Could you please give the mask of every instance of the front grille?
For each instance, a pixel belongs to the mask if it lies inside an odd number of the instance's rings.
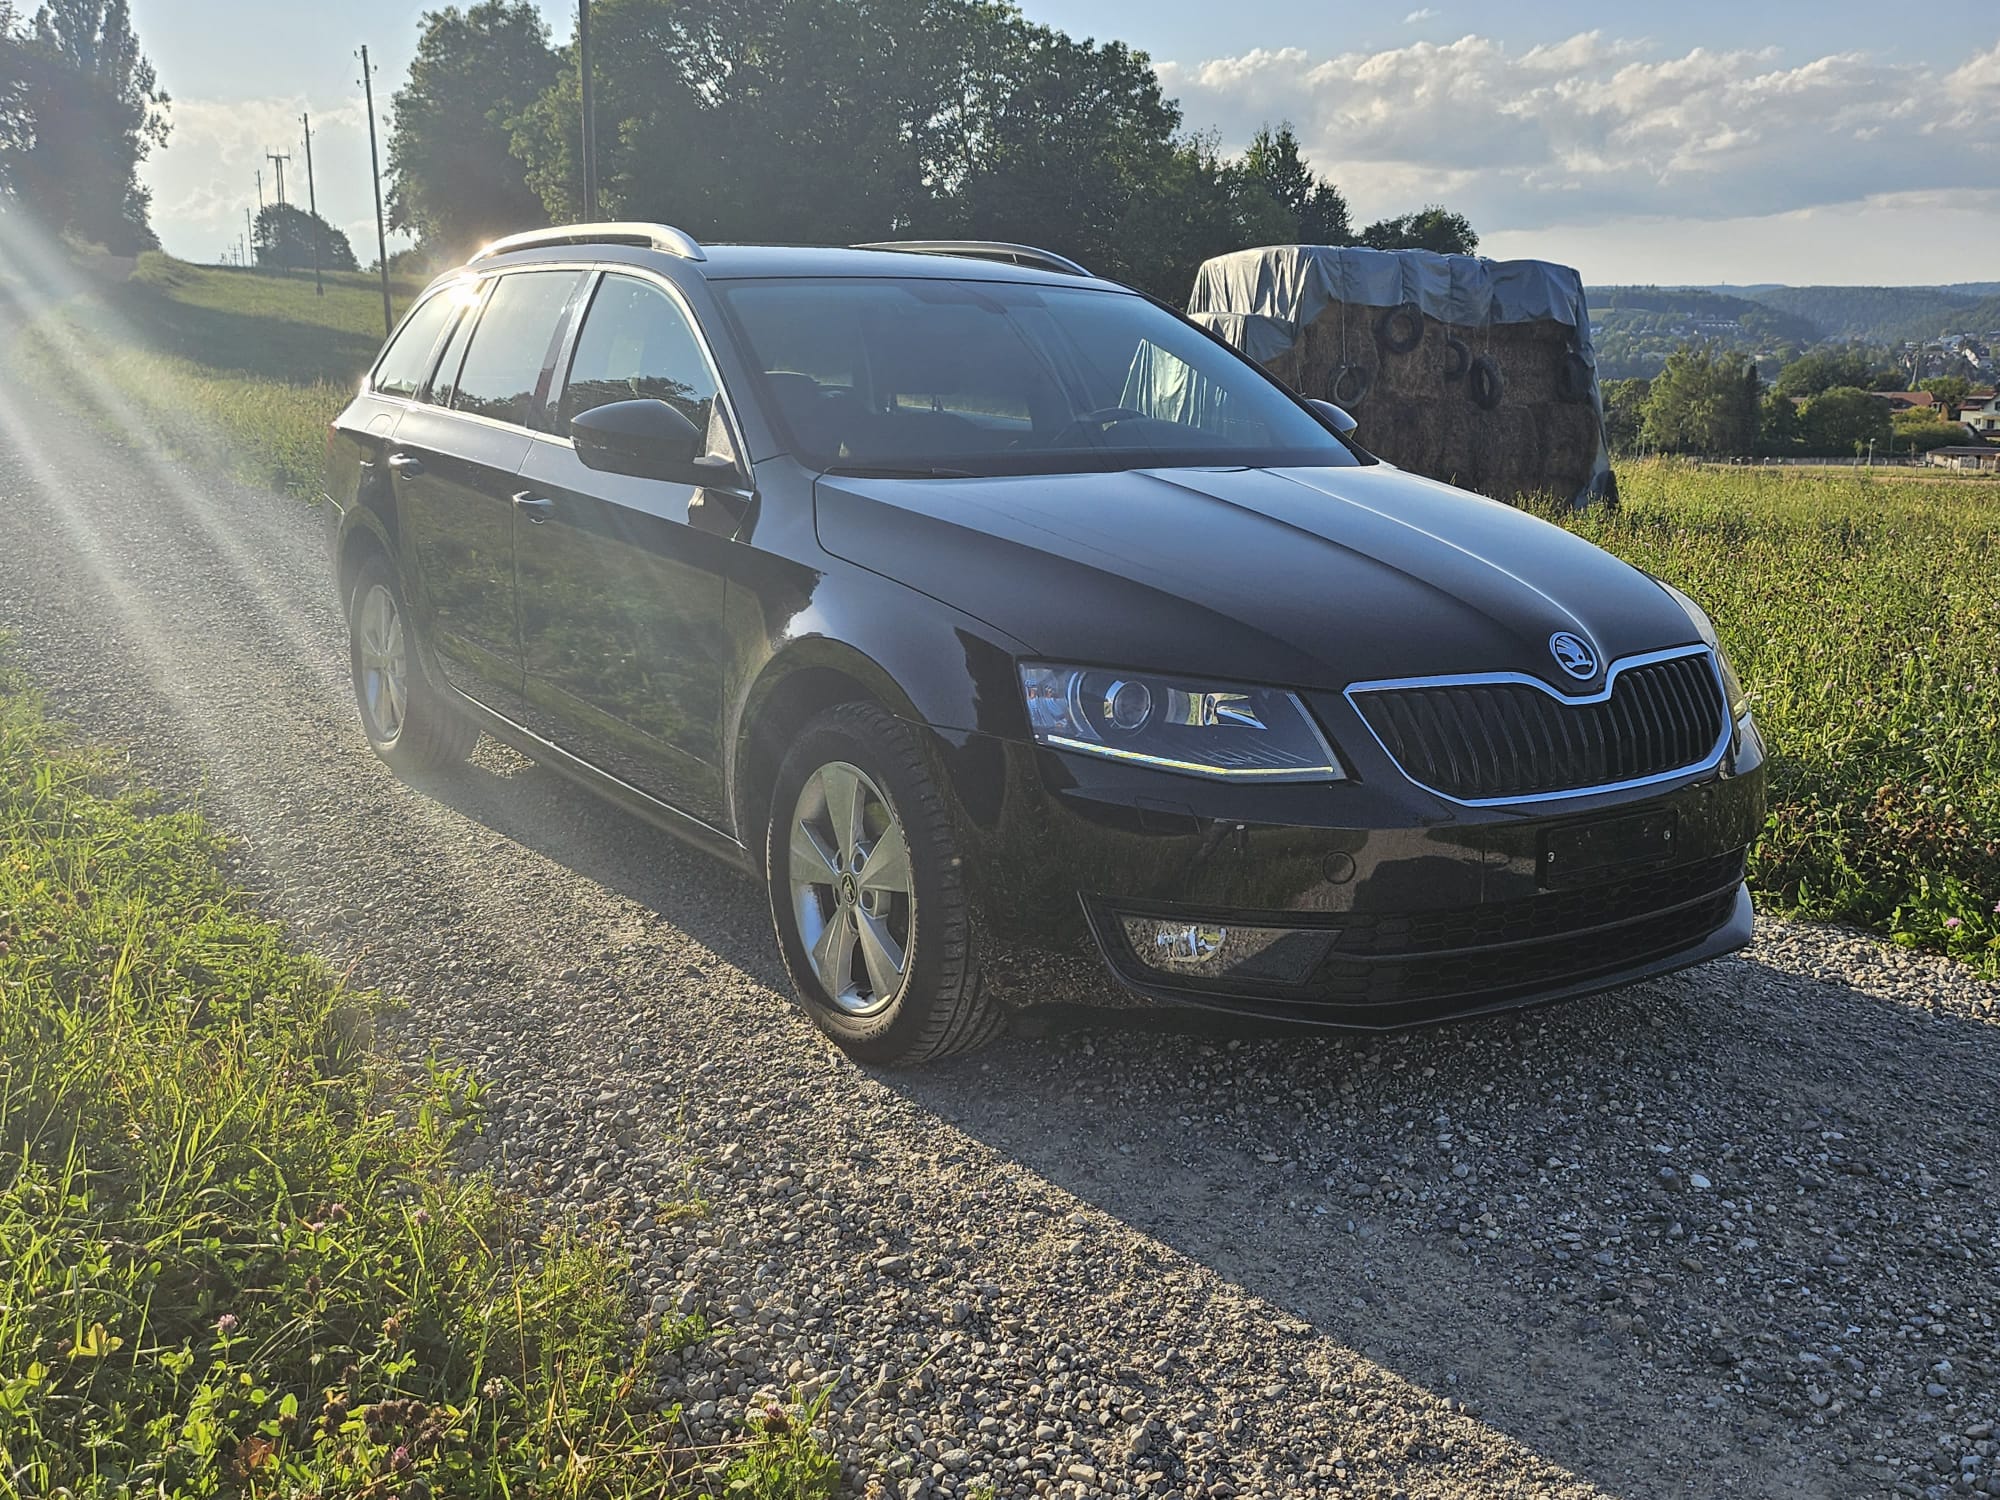
[[[1727,712],[1710,654],[1705,650],[1614,671],[1610,694],[1596,701],[1569,701],[1520,681],[1468,682],[1356,690],[1351,699],[1403,772],[1423,786],[1463,801],[1516,800],[1656,778],[1702,764],[1712,756],[1725,730]]]

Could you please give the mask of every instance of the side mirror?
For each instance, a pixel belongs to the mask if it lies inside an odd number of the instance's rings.
[[[700,484],[704,482],[695,467],[705,436],[683,412],[659,399],[635,399],[600,405],[574,416],[569,426],[579,459],[591,469],[640,477]]]
[[[1340,436],[1346,437],[1354,433],[1359,425],[1357,419],[1338,405],[1322,399],[1308,398],[1307,403],[1321,420]]]

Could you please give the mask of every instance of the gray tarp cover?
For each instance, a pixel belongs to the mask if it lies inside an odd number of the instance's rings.
[[[1573,268],[1534,260],[1500,261],[1419,251],[1381,251],[1362,248],[1294,245],[1258,248],[1212,258],[1199,268],[1187,311],[1260,361],[1284,352],[1302,329],[1332,302],[1388,308],[1411,302],[1437,321],[1464,326],[1553,320],[1579,330],[1578,348],[1595,368],[1588,339],[1588,315],[1581,277]]]
[[[1575,348],[1592,372],[1592,403],[1598,413],[1601,437],[1592,486],[1609,473],[1609,454],[1602,437],[1602,394],[1597,390],[1587,304],[1580,274],[1570,267],[1539,260],[1500,261],[1417,250],[1381,251],[1357,247],[1290,245],[1251,249],[1209,259],[1198,271],[1188,307],[1188,315],[1262,364],[1288,351],[1318,314],[1332,303],[1388,308],[1412,302],[1428,317],[1462,327],[1552,320],[1575,329]]]

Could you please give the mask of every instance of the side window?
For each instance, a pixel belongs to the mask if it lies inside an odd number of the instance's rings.
[[[479,318],[457,380],[453,409],[521,425],[529,425],[542,376],[548,367],[561,314],[580,278],[579,271],[518,272],[500,277]]]
[[[659,288],[633,277],[611,274],[605,277],[594,297],[579,336],[560,410],[558,432],[567,432],[569,421],[577,414],[611,402],[655,397],[676,407],[702,430],[710,432],[717,386],[698,341],[678,304]]]
[[[438,335],[459,304],[448,290],[432,295],[410,315],[378,361],[371,384],[374,391],[385,395],[410,396],[420,387],[429,372]]]
[[[477,321],[480,303],[486,287],[469,288],[458,300],[464,310],[447,339],[430,386],[428,400],[435,405],[450,406],[455,393],[457,378],[471,334]]]

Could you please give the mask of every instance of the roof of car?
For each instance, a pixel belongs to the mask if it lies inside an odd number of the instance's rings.
[[[703,245],[701,260],[616,239],[598,242],[580,238],[570,242],[510,249],[498,248],[439,279],[444,281],[473,268],[481,271],[553,260],[599,259],[691,271],[710,281],[789,277],[886,277],[1105,287],[1114,285],[1100,279],[976,256],[850,247],[760,245],[713,243]]]

